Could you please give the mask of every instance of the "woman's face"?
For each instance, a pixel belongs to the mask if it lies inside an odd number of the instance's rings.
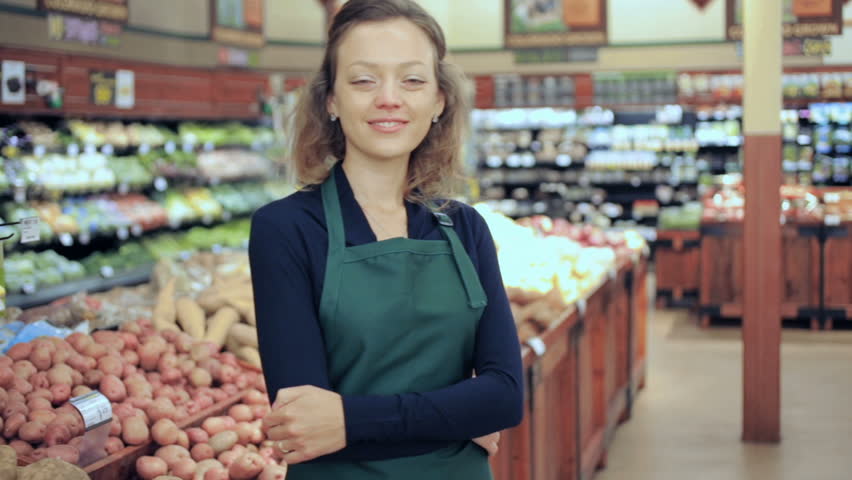
[[[433,117],[442,113],[444,106],[443,94],[439,92],[435,69],[435,52],[429,38],[419,27],[405,19],[361,23],[344,35],[338,49],[336,80],[328,104],[329,113],[338,117],[345,136],[347,157],[355,155],[372,160],[399,160],[407,162],[411,152],[422,142],[431,127]]]

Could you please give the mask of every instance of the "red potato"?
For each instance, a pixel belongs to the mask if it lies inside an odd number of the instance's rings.
[[[136,464],[136,471],[143,480],[152,480],[159,476],[164,475],[168,472],[168,467],[165,461],[160,458],[149,456],[142,456],[137,459]]]
[[[215,457],[215,453],[210,445],[206,443],[198,443],[192,447],[191,452],[191,456],[197,463],[203,460],[212,459]]]
[[[210,348],[202,343],[197,343],[192,346],[190,352],[190,356],[194,361],[199,362],[206,359],[210,358],[211,354]]]
[[[29,409],[26,404],[15,401],[16,402],[9,402],[6,406],[3,411],[3,417],[8,420],[13,415],[17,413],[24,414],[22,415],[27,416],[29,412]]]
[[[14,362],[14,359],[13,359],[7,355],[0,355],[0,368],[5,368],[9,367],[10,368]]]
[[[46,347],[42,346],[39,346],[34,348],[29,357],[30,362],[40,371],[47,371],[52,365],[52,353],[53,351]]]
[[[196,467],[196,462],[190,458],[183,458],[170,465],[170,471],[171,475],[178,477],[183,480],[192,480]]]
[[[15,362],[12,367],[13,371],[18,378],[23,379],[28,379],[39,370],[28,360],[24,359]]]
[[[99,359],[97,368],[106,375],[112,375],[120,378],[124,371],[124,367],[123,358],[115,355],[105,355]]]
[[[224,391],[230,396],[236,395],[239,391],[238,387],[234,384],[230,383],[226,384],[225,384],[221,387],[223,391]]]
[[[163,418],[155,422],[151,429],[151,435],[154,441],[161,445],[172,445],[178,443],[178,438],[180,431],[175,423],[171,419]]]
[[[20,426],[18,433],[19,438],[32,444],[41,443],[44,439],[47,427],[45,424],[37,421],[29,421]]]
[[[259,476],[257,480],[285,480],[287,472],[287,465],[285,464],[280,465],[274,464],[270,464],[265,466],[263,470]]]
[[[31,342],[24,343],[19,343],[10,347],[7,351],[6,355],[14,361],[16,362],[20,361],[27,360],[32,352],[33,346]]]
[[[165,397],[171,399],[171,397],[174,393],[174,387],[167,385],[163,385],[154,390],[154,399]]]
[[[246,392],[243,396],[242,400],[245,404],[250,405],[268,405],[269,402],[267,396],[261,392],[253,389]]]
[[[72,350],[64,349],[58,349],[52,353],[52,361],[53,365],[64,364],[68,361],[68,358],[72,355],[77,353]]]
[[[71,396],[73,397],[77,397],[83,395],[92,391],[92,389],[87,386],[83,385],[76,385],[72,390]]]
[[[110,436],[118,437],[121,435],[122,429],[121,419],[115,415],[111,421],[110,430]]]
[[[251,382],[247,376],[243,375],[241,375],[235,380],[235,384],[240,390],[244,390],[248,389],[251,384]]]
[[[109,353],[109,349],[105,346],[101,344],[93,342],[85,346],[82,353],[97,360]]]
[[[105,449],[108,455],[114,454],[124,448],[124,444],[121,439],[115,436],[109,437],[105,443]]]
[[[190,395],[186,390],[176,390],[175,395],[171,398],[175,404],[184,404],[192,399]]]
[[[41,459],[47,458],[47,448],[37,448],[30,453],[30,458],[36,461],[43,460]]]
[[[117,376],[110,374],[105,374],[101,380],[99,389],[103,395],[113,402],[121,402],[125,400],[127,396],[127,391],[124,384]]]
[[[53,405],[58,406],[68,401],[71,397],[71,386],[68,384],[57,384],[50,387],[50,390],[53,395]]]
[[[210,387],[212,384],[212,376],[210,372],[199,367],[197,367],[191,371],[189,376],[191,384],[195,387]]]
[[[28,443],[22,440],[14,439],[9,442],[8,445],[15,450],[18,456],[28,456],[33,452],[33,447]]]
[[[214,389],[211,393],[212,397],[215,402],[220,402],[225,400],[228,399],[229,395],[223,390],[219,389]]]
[[[222,364],[219,369],[217,379],[222,383],[234,383],[240,374],[240,369],[234,365],[226,364]]]
[[[236,444],[238,440],[238,436],[236,432],[228,430],[217,433],[212,436],[209,442],[215,453],[218,454],[224,451],[228,450]]]
[[[196,368],[196,362],[190,359],[186,359],[179,363],[178,368],[181,372],[182,375],[187,376]]]
[[[159,359],[164,349],[163,345],[155,342],[148,341],[139,347],[138,353],[140,360],[140,365],[144,370],[149,371],[156,370]]]
[[[0,366],[0,387],[5,388],[11,386],[15,375],[14,371],[10,365]],[[12,360],[7,357],[0,357],[1,358],[6,358],[10,361]]]
[[[75,332],[64,339],[73,348],[79,352],[87,345],[95,341],[89,336],[80,332]]]
[[[187,334],[181,334],[177,336],[174,342],[177,352],[184,354],[189,353],[195,343],[195,339]]]
[[[253,439],[257,439],[259,437],[258,433],[260,433],[258,428],[250,423],[246,422],[240,422],[235,426],[233,431],[237,432],[238,439],[238,443],[242,445],[246,445],[252,442]]]
[[[183,431],[179,431],[177,445],[178,445],[188,450],[190,447],[190,442],[187,434]]]
[[[133,415],[135,409],[133,405],[126,403],[120,404],[113,404],[112,408],[114,417],[118,417],[122,421],[127,418]]]
[[[153,388],[149,382],[145,379],[138,379],[132,375],[125,380],[126,389],[130,397],[135,398],[153,398]]]
[[[223,468],[215,467],[206,471],[204,475],[203,480],[229,480],[229,472]]]
[[[141,334],[143,330],[139,322],[134,320],[135,321],[124,322],[119,328],[119,332],[130,334],[135,336]]]
[[[76,353],[71,355],[66,359],[65,363],[75,370],[80,371],[87,371],[90,367],[87,357]]]
[[[138,353],[134,350],[128,350],[121,351],[121,355],[126,365],[139,366],[140,360]]]
[[[177,462],[183,459],[191,459],[191,454],[187,449],[177,445],[170,445],[164,446],[156,450],[155,455],[165,461],[170,468]]]
[[[28,381],[34,389],[46,389],[50,387],[50,382],[48,378],[47,372],[37,372],[29,377]]]
[[[151,383],[153,387],[156,387],[162,384],[161,375],[159,372],[153,371],[155,372],[148,372],[146,376],[147,380]]]
[[[57,415],[50,407],[47,409],[30,410],[28,417],[29,421],[38,421],[47,425],[54,421]]]
[[[50,384],[51,385],[66,384],[70,386],[73,382],[72,374],[73,370],[68,365],[62,364],[57,364],[47,372],[46,376]]]
[[[131,375],[138,371],[137,367],[133,365],[125,363],[121,374],[121,378],[126,378]]]
[[[224,469],[222,464],[218,460],[212,459],[208,459],[197,462],[196,468],[196,472],[193,480],[203,480],[206,472],[211,469],[216,468],[222,468]]]
[[[226,422],[223,417],[209,417],[202,422],[202,428],[208,435],[213,436],[219,433],[227,430],[228,426]]]
[[[254,415],[255,419],[261,419],[271,412],[271,408],[267,405],[252,405],[252,411]]]
[[[5,438],[10,440],[16,437],[21,426],[28,422],[25,413],[16,412],[11,415],[7,416],[4,415],[5,421],[3,432]]]
[[[262,375],[258,375],[254,383],[254,388],[255,388],[266,395],[268,392],[264,376]]]
[[[97,330],[91,334],[92,339],[96,342],[114,350],[119,351],[123,350],[125,347],[125,343],[122,337],[118,332],[107,330]]]
[[[98,388],[104,376],[103,372],[96,370],[87,370],[83,376],[83,384],[92,388]]]
[[[138,349],[139,343],[139,337],[133,333],[127,332],[119,332],[119,337],[123,340],[124,344],[124,350],[134,350]]]
[[[52,403],[49,399],[42,396],[34,396],[29,399],[26,405],[30,413],[41,410],[44,411],[48,411],[52,410]]]
[[[130,445],[141,445],[150,439],[150,433],[148,427],[142,417],[132,416],[123,420],[122,425],[122,438],[125,444]]]
[[[80,454],[78,449],[69,445],[56,445],[47,447],[47,458],[57,458],[73,465],[78,463]]]
[[[127,400],[133,407],[144,410],[150,406],[154,399],[147,397],[132,397]]]
[[[186,429],[185,431],[187,434],[191,444],[194,445],[201,443],[206,443],[209,439],[209,435],[206,431],[201,428],[195,427]]]
[[[170,368],[176,368],[178,363],[178,359],[177,355],[168,353],[164,355],[159,358],[157,367],[160,372]]]
[[[243,404],[238,404],[231,407],[228,411],[228,415],[236,421],[239,422],[249,422],[254,420],[254,416],[251,410],[250,406]]]
[[[46,429],[44,435],[44,442],[49,447],[66,444],[71,440],[72,436],[70,429],[67,426],[63,425],[50,424]]]
[[[10,388],[7,392],[7,404],[12,403],[26,403],[26,398],[24,394],[17,390]]]
[[[174,384],[178,382],[183,376],[183,375],[179,369],[167,367],[161,371],[161,381],[166,384]]]
[[[83,383],[83,374],[77,371],[73,371],[71,374],[72,378],[72,386],[82,385]]]
[[[85,425],[81,416],[73,407],[69,407],[74,411],[68,410],[56,409],[57,416],[50,424],[63,425],[68,426],[73,436],[82,435],[85,431]]]
[[[166,397],[161,397],[154,400],[151,404],[145,411],[152,423],[164,418],[173,419],[175,412],[175,407],[172,401]]]
[[[217,358],[210,357],[197,362],[199,368],[201,368],[209,372],[213,378],[218,378],[220,374],[222,366],[221,362]]]
[[[229,467],[228,472],[232,480],[252,480],[260,474],[266,465],[265,459],[256,453],[246,453],[235,460]]]

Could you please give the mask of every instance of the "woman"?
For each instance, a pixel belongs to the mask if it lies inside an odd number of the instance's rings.
[[[443,61],[447,46],[438,24],[412,0],[349,0],[337,14],[330,30],[323,64],[297,111],[293,156],[295,173],[305,189],[259,209],[253,217],[249,251],[259,331],[260,353],[274,409],[263,421],[268,437],[276,441],[290,467],[288,479],[437,479],[489,480],[488,452],[497,451],[497,432],[521,423],[523,390],[519,343],[498,267],[494,244],[484,221],[470,206],[440,200],[461,170],[460,148],[467,112],[460,76]]]

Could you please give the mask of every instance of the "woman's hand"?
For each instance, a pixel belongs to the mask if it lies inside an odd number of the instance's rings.
[[[499,447],[498,445],[500,438],[500,432],[496,432],[491,434],[473,439],[473,442],[477,444],[483,448],[487,451],[489,456],[492,456],[497,453]]]
[[[263,428],[268,439],[277,441],[277,446],[284,454],[284,459],[287,464],[296,464],[338,451],[346,446],[345,424],[342,399],[339,394],[312,386],[299,386],[279,390],[271,411],[263,420]]]

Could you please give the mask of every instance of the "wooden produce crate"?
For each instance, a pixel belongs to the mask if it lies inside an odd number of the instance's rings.
[[[532,463],[531,459],[532,449],[532,421],[531,416],[533,411],[532,400],[529,389],[529,375],[532,366],[536,360],[536,355],[529,346],[522,349],[523,361],[525,394],[524,403],[524,416],[521,423],[516,427],[502,431],[498,453],[489,459],[493,474],[494,480],[530,480],[531,476]]]
[[[683,301],[685,296],[690,297],[697,297],[700,283],[700,232],[696,230],[658,230],[654,250],[656,270],[656,280],[657,300],[660,306],[664,306],[666,298],[670,300],[670,305]]]
[[[575,343],[571,341],[570,334],[580,318],[575,308],[571,307],[546,331],[539,337],[546,348],[533,364],[530,371],[529,395],[532,408],[532,478],[536,480],[577,480],[579,473],[577,431],[577,353]]]
[[[579,332],[577,343],[579,362],[578,384],[579,392],[579,434],[581,454],[581,478],[590,478],[599,467],[605,466],[606,434],[608,406],[606,391],[606,331],[609,297],[608,289],[601,286],[584,301],[578,305],[583,325]]]
[[[708,327],[712,316],[731,317],[742,317],[744,265],[742,223],[704,222],[701,227],[699,300],[700,322],[703,327]]]
[[[608,408],[606,428],[607,445],[612,441],[616,427],[628,418],[631,363],[629,359],[630,349],[630,291],[629,278],[632,273],[632,264],[628,261],[622,261],[615,270],[611,272],[607,287],[609,291],[609,301],[606,306],[607,310],[605,329],[605,389]]]
[[[821,269],[820,254],[820,223],[812,222],[810,223],[790,223],[783,225],[781,230],[782,292],[781,314],[782,318],[789,318],[808,317],[811,321],[811,327],[814,331],[819,328],[820,303],[819,292],[819,278]]]
[[[837,226],[825,226],[824,264],[823,277],[823,301],[826,317],[826,328],[833,328],[833,319],[841,319],[852,320],[852,223],[846,222]]]
[[[628,281],[630,291],[629,310],[630,345],[631,349],[629,354],[631,378],[630,383],[630,403],[635,398],[639,391],[645,386],[647,366],[647,337],[649,301],[647,281],[648,267],[648,261],[646,257],[639,257],[633,262]],[[631,413],[628,407],[628,415]]]
[[[139,457],[154,454],[158,447],[152,440],[144,444],[136,446],[129,446],[83,468],[92,480],[103,480],[132,479],[136,478],[135,463]],[[208,417],[222,415],[242,398],[242,392],[232,396],[180,421],[176,422],[179,428],[183,429],[200,425]]]

